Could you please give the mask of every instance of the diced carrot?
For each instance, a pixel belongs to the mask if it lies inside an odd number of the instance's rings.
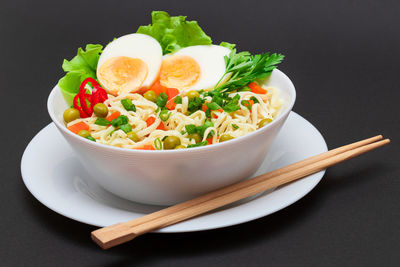
[[[205,102],[202,106],[202,111],[206,112],[205,111],[209,108],[205,105],[207,104]]]
[[[218,116],[214,113],[212,113],[212,117],[214,118],[218,118]],[[223,109],[222,108],[215,111],[223,112]]]
[[[167,108],[170,110],[171,110],[175,109],[176,105],[176,102],[175,104],[174,100],[177,95],[179,95],[179,90],[175,88],[167,88],[167,92],[166,93],[168,97],[168,101],[166,105],[164,106]]]
[[[177,96],[178,94],[179,96],[179,90],[175,88],[167,88],[167,92],[166,93],[168,97],[169,101],[170,100]]]
[[[166,108],[170,110],[174,110],[176,106],[176,105],[175,101],[174,103],[175,97],[169,100],[168,101],[165,106]]]
[[[253,106],[254,102],[253,100],[248,100],[248,101],[250,104],[250,108]],[[248,107],[248,104],[246,103],[242,104],[247,107]]]
[[[68,129],[74,133],[77,134],[82,130],[89,130],[89,125],[82,121],[80,122],[79,122],[69,126]]]
[[[257,83],[253,82],[249,84],[248,85],[248,86],[251,90],[253,93],[260,94],[266,94],[267,92],[268,91],[260,87]]]
[[[148,89],[153,91],[158,95],[162,92],[166,93],[167,95],[167,90],[168,88],[164,86],[163,87],[160,83],[160,81],[156,81],[150,88],[151,89]]]
[[[122,114],[118,111],[115,111],[106,118],[108,121],[112,121],[112,120],[117,118]]]
[[[211,145],[213,142],[213,137],[208,138],[205,140],[207,140],[209,145]]]
[[[143,145],[143,146],[135,148],[133,149],[144,150],[156,150],[153,145]]]
[[[148,127],[154,123],[156,119],[154,118],[156,117],[150,117],[146,120],[147,126]]]
[[[150,117],[146,120],[147,126],[147,127],[151,126],[155,121],[156,120],[155,117]],[[161,122],[157,127],[156,129],[163,130],[165,130],[164,124]]]
[[[165,131],[165,128],[163,122],[160,122],[160,123],[156,129]]]

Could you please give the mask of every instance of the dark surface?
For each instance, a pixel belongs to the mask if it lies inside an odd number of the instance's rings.
[[[56,5],[52,2],[4,1],[0,2],[0,76],[2,97],[1,160],[2,184],[0,188],[0,258],[2,266],[113,266],[117,265],[156,266],[399,266],[400,233],[399,131],[400,3],[396,1],[272,1],[261,3],[255,1],[225,2],[203,0],[196,3],[187,1],[106,1],[89,3],[68,1]],[[149,234],[138,238],[130,243],[104,252],[90,240],[89,233],[96,228],[66,218],[53,212],[38,202],[23,185],[20,172],[20,159],[26,146],[36,133],[50,122],[46,107],[47,94],[63,74],[61,67],[62,60],[74,56],[78,47],[90,43],[106,43],[113,38],[136,31],[138,25],[150,23],[150,10],[166,10],[174,14],[184,14],[199,21],[204,30],[218,43],[223,40],[237,43],[240,49],[256,52],[274,51],[283,53],[288,57],[280,67],[293,81],[297,89],[298,97],[294,110],[306,118],[321,131],[330,148],[381,133],[393,140],[392,145],[329,169],[322,181],[311,193],[293,205],[272,215],[244,224],[219,230],[180,234]]]

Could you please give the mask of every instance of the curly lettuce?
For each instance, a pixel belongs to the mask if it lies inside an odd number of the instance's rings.
[[[167,12],[161,11],[153,11],[151,15],[152,17],[152,24],[145,26],[140,26],[136,32],[149,35],[156,39],[160,44],[163,50],[163,54],[172,53],[184,47],[196,45],[207,45],[212,44],[212,40],[200,27],[196,21],[187,21],[185,16],[170,16]]]
[[[97,65],[103,46],[99,44],[87,44],[84,50],[79,47],[77,54],[74,58],[69,61],[64,59],[62,66],[63,70],[67,72],[65,76],[59,80],[58,84],[65,99],[69,106],[70,104],[71,106],[74,96],[78,93],[79,87],[83,80],[89,77],[97,79],[96,73]]]

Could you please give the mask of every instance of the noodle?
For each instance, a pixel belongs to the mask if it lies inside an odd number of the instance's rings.
[[[99,143],[124,148],[132,149],[139,148],[145,145],[154,145],[156,139],[162,139],[167,136],[174,136],[179,138],[182,145],[186,146],[196,144],[195,140],[186,132],[185,126],[191,124],[197,126],[201,126],[208,120],[205,112],[200,109],[188,115],[189,101],[187,96],[182,97],[182,103],[176,105],[174,110],[168,110],[168,116],[162,121],[160,117],[160,108],[154,103],[148,100],[141,95],[136,93],[126,93],[118,96],[108,95],[108,99],[103,102],[108,106],[109,114],[117,112],[128,117],[128,124],[132,125],[132,131],[136,133],[140,141],[135,142],[128,138],[126,133],[120,129],[116,129],[112,126],[102,126],[95,124],[97,118],[94,114],[88,118],[80,118],[68,123],[67,127],[81,121],[89,125],[89,130],[93,138]],[[267,88],[267,94],[258,94],[248,91],[231,93],[228,97],[232,97],[238,94],[240,96],[239,105],[240,109],[236,111],[228,113],[221,110],[216,110],[212,111],[211,121],[213,126],[206,128],[202,140],[203,142],[212,137],[212,143],[218,143],[220,135],[228,134],[234,138],[240,137],[256,130],[261,120],[266,119],[274,120],[282,106],[282,100],[279,98],[277,90],[273,88]],[[136,108],[136,111],[127,111],[120,101],[127,98],[131,99]],[[155,120],[149,127],[146,122],[150,117],[154,117]],[[242,104],[251,101],[255,103],[249,108]],[[212,98],[209,96],[205,96],[206,102],[211,102]],[[162,124],[165,130],[156,129]]]

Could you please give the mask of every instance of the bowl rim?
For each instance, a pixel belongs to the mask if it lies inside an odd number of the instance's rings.
[[[146,150],[122,148],[95,142],[78,136],[70,131],[61,123],[57,119],[52,106],[53,101],[55,97],[56,90],[60,90],[57,83],[49,94],[47,101],[47,109],[52,121],[56,124],[57,128],[63,130],[61,131],[79,142],[85,142],[89,145],[95,147],[117,152],[121,152],[131,154],[151,155],[158,154],[185,154],[194,152],[218,150],[219,148],[226,147],[243,142],[247,139],[265,132],[276,124],[285,119],[293,107],[296,99],[296,90],[293,83],[285,73],[276,68],[272,71],[279,73],[289,84],[289,89],[291,97],[290,101],[285,107],[285,108],[278,116],[278,117],[266,126],[253,132],[247,134],[227,141],[222,143],[218,143],[210,145],[190,148],[191,149],[165,150]]]

